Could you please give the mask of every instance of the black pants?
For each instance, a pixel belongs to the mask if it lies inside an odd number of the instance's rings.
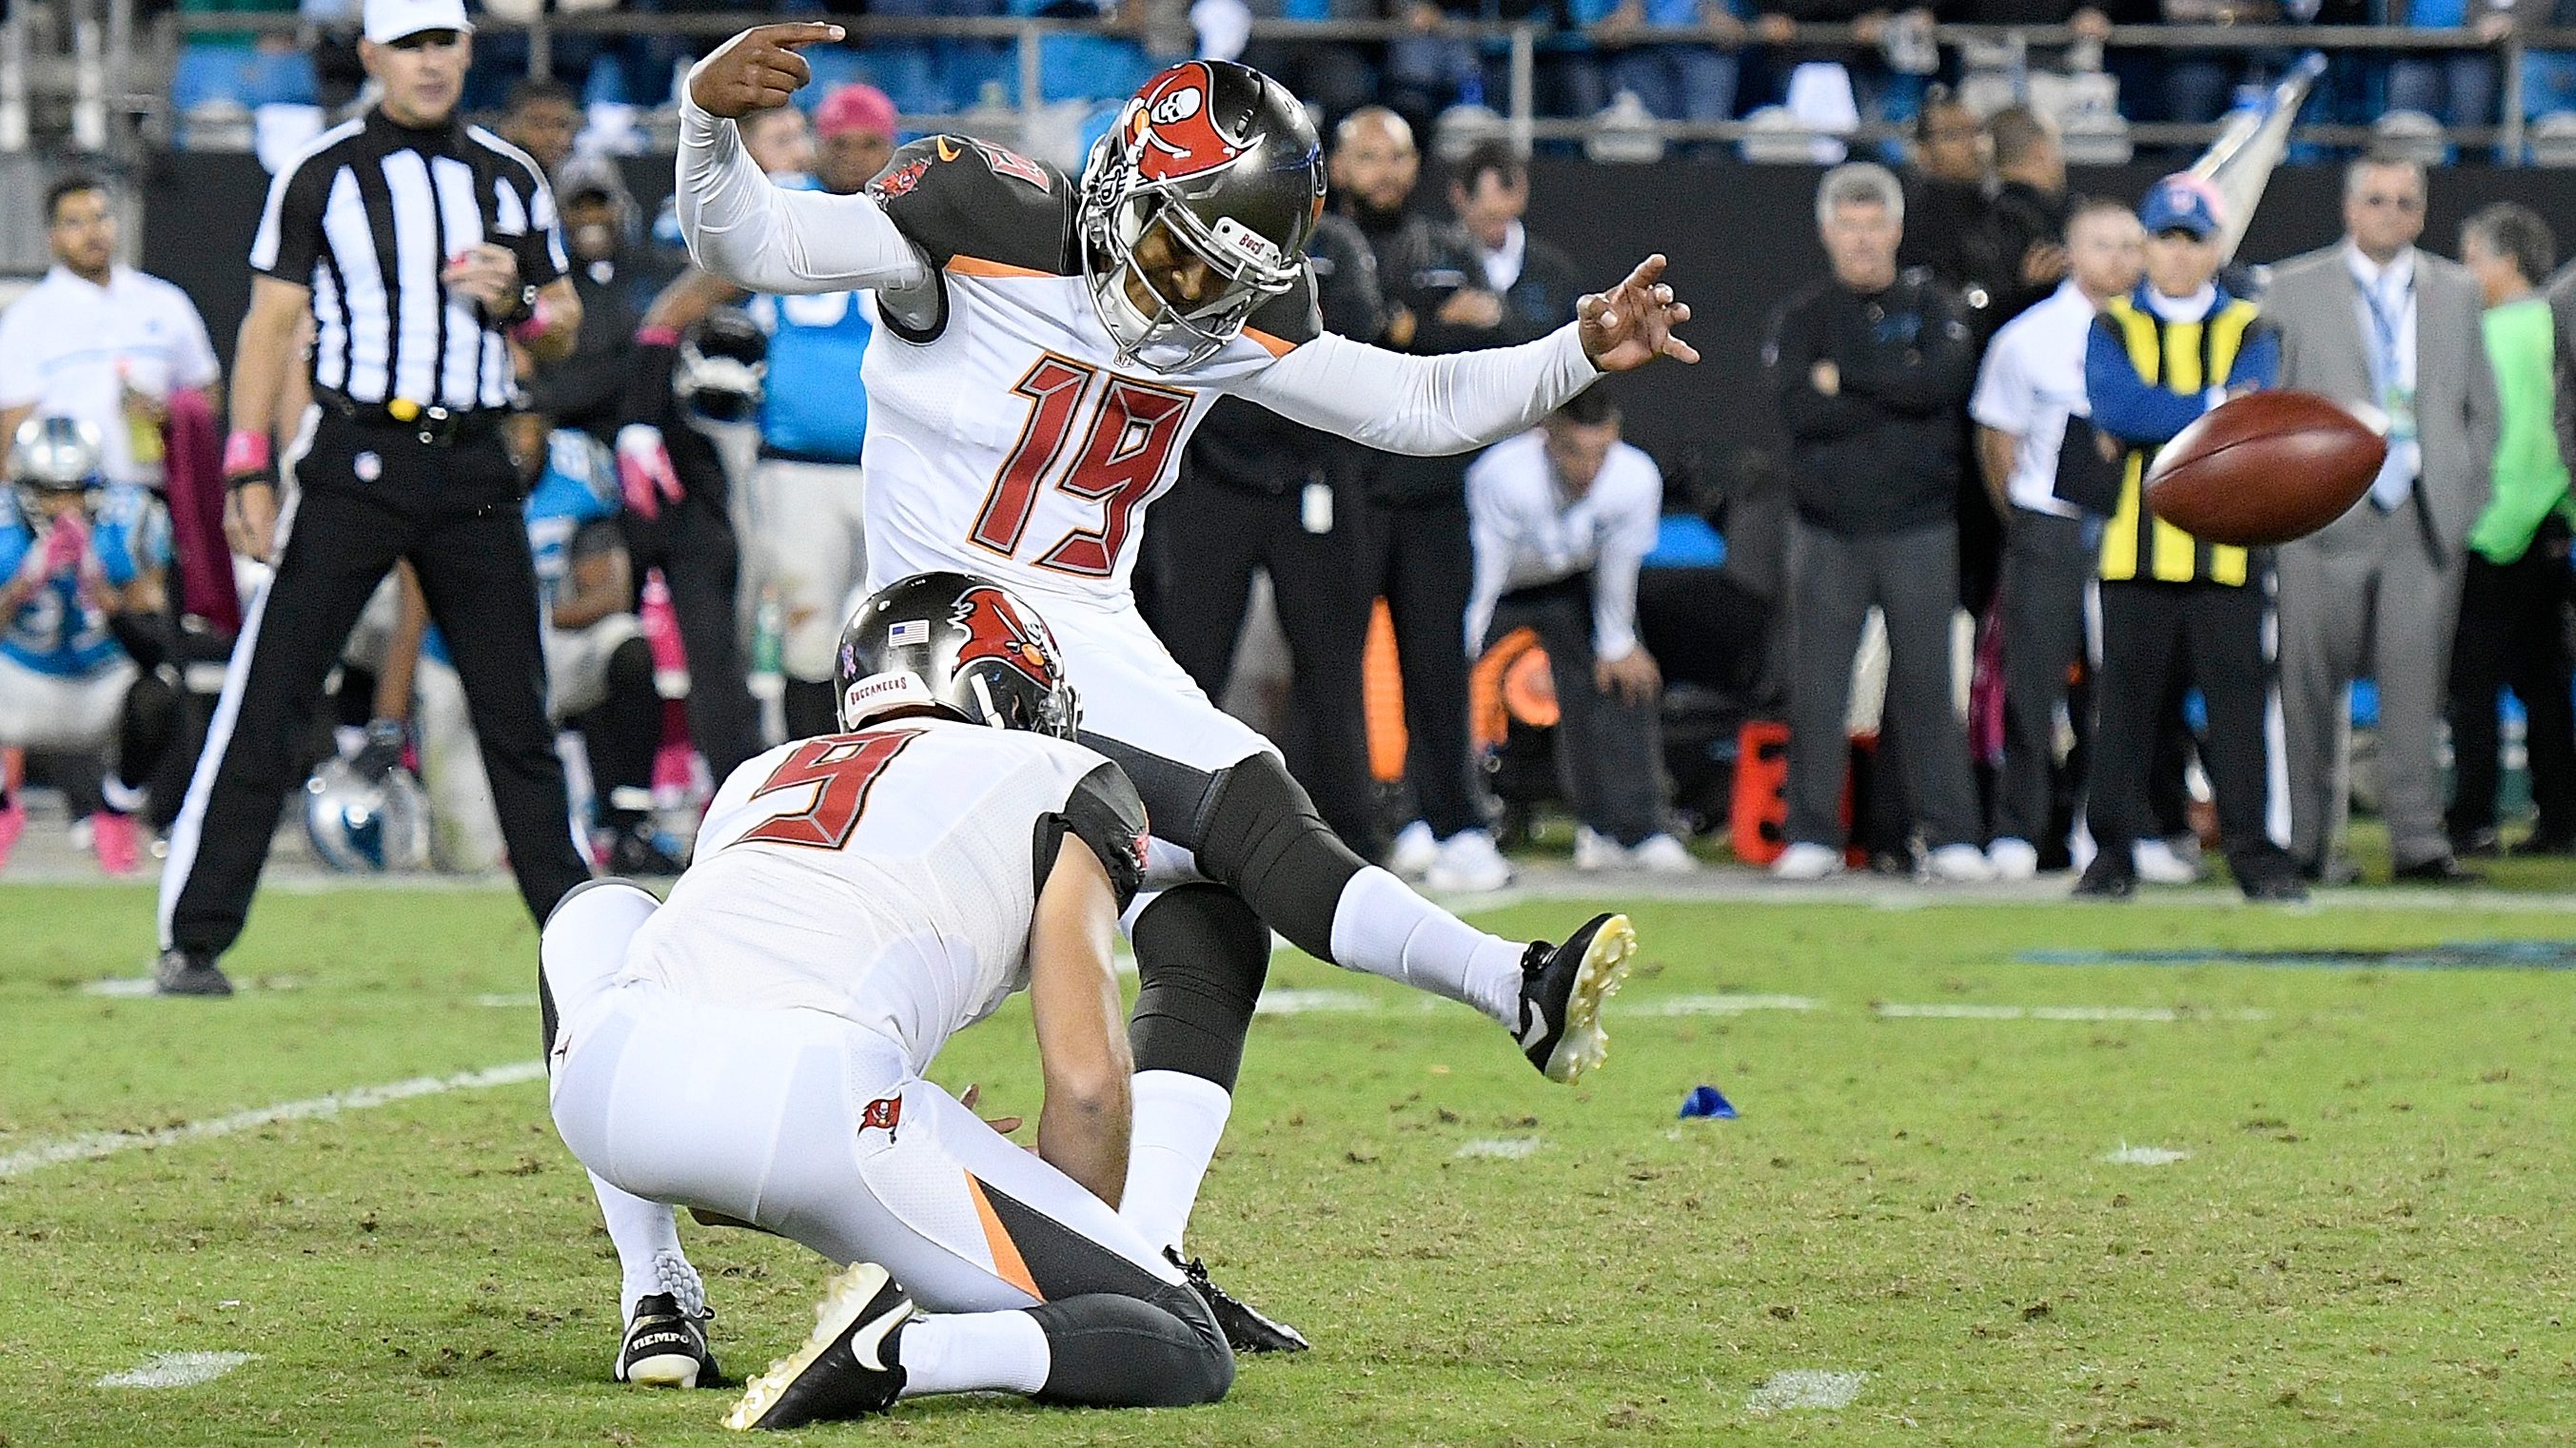
[[[1591,574],[1587,572],[1556,582],[1506,593],[1499,601],[1485,641],[1486,646],[1520,626],[1534,629],[1548,658],[1560,717],[1553,750],[1559,785],[1579,821],[1631,848],[1665,828],[1661,728],[1657,702],[1630,703],[1601,691],[1596,683]]]
[[[286,797],[300,784],[296,752],[310,728],[324,681],[369,596],[398,558],[410,560],[466,690],[511,863],[527,908],[539,923],[588,870],[573,844],[565,782],[547,714],[534,573],[514,467],[491,433],[439,447],[392,428],[362,428],[326,412],[295,469],[300,486],[276,575],[246,621],[172,841],[161,889],[162,944],[195,952],[222,953],[240,933]]]
[[[2005,683],[2005,752],[1995,791],[1992,835],[1998,839],[2018,839],[2045,850],[2052,839],[2056,712],[2068,697],[2068,670],[2084,656],[2084,594],[2096,569],[2094,549],[2087,545],[2081,521],[2017,508],[2011,519],[2003,552],[1999,606],[2004,610],[2002,655]]]
[[[2282,876],[2290,870],[2287,853],[2268,836],[2267,704],[2274,669],[2263,651],[2264,597],[2257,586],[2122,581],[2102,583],[2103,659],[2096,690],[2098,715],[2088,812],[2090,829],[2106,869],[2125,867],[2135,841],[2158,827],[2148,800],[2149,780],[2177,681],[2186,676],[2201,689],[2209,718],[2202,759],[2213,787],[2224,846],[2240,884]]]
[[[1213,700],[1227,690],[1255,569],[1268,571],[1291,660],[1290,699],[1294,707],[1282,743],[1284,755],[1325,821],[1366,855],[1375,829],[1363,707],[1362,656],[1373,595],[1361,577],[1364,561],[1363,518],[1338,507],[1322,533],[1308,530],[1300,491],[1268,496],[1185,474],[1179,487],[1155,506],[1151,546],[1160,554],[1151,623],[1175,659]]]
[[[2537,818],[2534,836],[2551,841],[2576,840],[2576,709],[2571,709],[2571,668],[2563,622],[2568,589],[2566,557],[2549,545],[2564,547],[2565,533],[2545,533],[2512,564],[2497,565],[2473,553],[2468,557],[2450,670],[2448,710],[2455,762],[2454,794],[2446,826],[2458,842],[2495,827],[2498,774],[2498,692],[2509,685],[2526,711],[2526,751]]]
[[[1382,504],[1373,508],[1367,531],[1368,557],[1362,576],[1364,589],[1387,600],[1399,654],[1408,742],[1408,774],[1424,821],[1440,839],[1484,823],[1473,794],[1468,745],[1468,659],[1463,635],[1474,567],[1463,495],[1435,502]]]
[[[647,568],[661,568],[688,661],[689,691],[685,704],[691,738],[707,760],[711,776],[718,782],[763,749],[758,707],[749,692],[737,631],[740,555],[721,487],[702,487],[693,475],[682,498],[649,521],[623,514],[638,587]]]
[[[1956,608],[1956,534],[1948,522],[1893,533],[1838,534],[1801,519],[1791,523],[1790,566],[1792,652],[1787,835],[1794,842],[1839,846],[1845,837],[1838,813],[1850,757],[1847,730],[1853,667],[1871,605],[1880,608],[1891,655],[1881,725],[1882,759],[1892,753],[1927,846],[1983,845],[1963,723],[1953,703],[1951,618]]]

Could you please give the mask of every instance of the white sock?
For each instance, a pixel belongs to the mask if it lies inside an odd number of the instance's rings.
[[[1179,1247],[1204,1176],[1230,1115],[1231,1099],[1225,1089],[1206,1079],[1176,1070],[1140,1070],[1132,1079],[1132,1119],[1129,1168],[1122,1191],[1120,1215],[1149,1245]]]
[[[696,1316],[704,1313],[704,1288],[694,1268],[686,1260],[677,1233],[675,1208],[629,1194],[592,1172],[590,1178],[621,1265],[620,1322],[631,1322],[637,1302],[645,1295],[668,1292],[678,1298],[684,1311]]]
[[[1038,1321],[1022,1310],[925,1316],[902,1328],[896,1354],[907,1378],[900,1397],[976,1391],[999,1391],[1030,1395],[1042,1391],[1051,1367],[1051,1350]]]
[[[1523,946],[1470,926],[1412,890],[1400,878],[1381,868],[1368,866],[1348,881],[1335,907],[1330,941],[1335,964],[1400,982],[1477,1008],[1508,1028],[1518,1027]]]

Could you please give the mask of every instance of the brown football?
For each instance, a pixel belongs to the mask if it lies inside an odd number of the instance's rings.
[[[2157,516],[2210,543],[2268,547],[2300,538],[2337,519],[2367,492],[2385,457],[2386,442],[2343,406],[2312,393],[2270,389],[2235,398],[2208,412],[2160,449],[2144,480],[2145,501]]]

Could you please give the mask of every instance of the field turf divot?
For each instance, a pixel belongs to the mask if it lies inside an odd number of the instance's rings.
[[[186,1351],[156,1354],[134,1368],[101,1376],[93,1385],[100,1388],[164,1389],[193,1386],[210,1382],[257,1358],[257,1354],[235,1351]]]
[[[1858,1398],[1870,1375],[1864,1372],[1800,1369],[1778,1372],[1747,1396],[1746,1411],[1759,1415],[1802,1410],[1832,1411],[1847,1408]]]

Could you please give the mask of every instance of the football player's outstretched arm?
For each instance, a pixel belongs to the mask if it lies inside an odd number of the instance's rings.
[[[1129,1081],[1133,1069],[1111,949],[1120,908],[1107,873],[1094,850],[1068,831],[1039,895],[1031,935],[1030,995],[1044,1082],[1044,1098],[1038,1126],[1038,1155],[1115,1209],[1126,1177],[1131,1121]]]
[[[693,261],[717,277],[753,291],[783,294],[873,289],[900,316],[916,313],[925,321],[936,314],[935,271],[869,196],[781,190],[768,179],[743,149],[734,118],[783,105],[812,75],[798,48],[842,39],[840,26],[805,22],[757,26],[736,36],[693,68],[684,89],[677,168],[677,215]]]
[[[1291,351],[1249,383],[1242,394],[1293,420],[1385,451],[1419,455],[1453,454],[1480,448],[1533,425],[1607,372],[1632,370],[1662,356],[1695,363],[1699,354],[1671,331],[1691,313],[1660,280],[1666,260],[1660,254],[1646,259],[1615,288],[1580,299],[1577,321],[1537,341],[1512,347],[1426,357],[1404,355],[1327,334]]]

